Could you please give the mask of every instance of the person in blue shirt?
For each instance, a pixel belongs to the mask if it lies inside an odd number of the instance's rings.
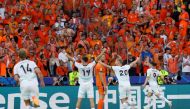
[[[145,57],[149,57],[150,60],[152,60],[153,56],[149,49],[150,49],[148,45],[144,47],[144,49],[141,53],[141,57],[143,62],[144,61]]]

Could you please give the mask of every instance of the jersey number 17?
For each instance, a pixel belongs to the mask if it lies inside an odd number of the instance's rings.
[[[83,72],[84,77],[85,76],[89,76],[90,74],[90,70],[82,70]]]

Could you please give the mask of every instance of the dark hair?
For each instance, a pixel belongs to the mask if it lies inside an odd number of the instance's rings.
[[[83,56],[82,59],[84,62],[88,62],[88,57],[87,56]]]
[[[82,48],[84,47],[80,44],[79,43],[78,48]]]
[[[125,65],[129,63],[127,61],[129,60],[124,60],[122,63],[122,65]]]
[[[18,43],[18,38],[19,37],[15,36],[13,38],[16,43]]]
[[[18,33],[24,32],[23,31],[23,29],[18,29]]]
[[[150,62],[151,65],[155,67],[157,64],[154,62]]]
[[[39,30],[39,27],[37,26],[35,27],[34,28],[35,31]]]

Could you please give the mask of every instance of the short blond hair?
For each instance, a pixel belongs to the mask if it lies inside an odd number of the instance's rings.
[[[18,53],[20,58],[22,59],[26,59],[27,56],[26,51],[26,50],[22,48],[18,51],[20,52]]]

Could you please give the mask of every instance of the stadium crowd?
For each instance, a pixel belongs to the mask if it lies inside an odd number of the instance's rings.
[[[190,30],[189,26],[190,2],[189,0],[0,0],[0,77],[13,77],[14,73],[12,69],[18,61],[18,52],[19,48],[25,48],[29,59],[35,61],[42,72],[44,77],[68,77],[72,80],[71,85],[74,85],[77,80],[77,69],[73,67],[73,63],[64,55],[65,51],[80,61],[81,56],[88,55],[89,60],[93,60],[100,53],[102,48],[106,48],[105,63],[113,66],[118,53],[127,63],[133,62],[137,56],[141,56],[142,63],[137,65],[129,71],[130,76],[145,76],[148,68],[147,62],[151,60],[157,63],[157,68],[165,75],[172,77],[179,74],[184,75],[190,75]],[[107,70],[107,76],[113,76],[111,70]],[[53,85],[58,85],[58,78],[54,78],[55,84]],[[112,81],[113,78],[109,78],[108,81]],[[109,83],[113,85],[117,83]]]

